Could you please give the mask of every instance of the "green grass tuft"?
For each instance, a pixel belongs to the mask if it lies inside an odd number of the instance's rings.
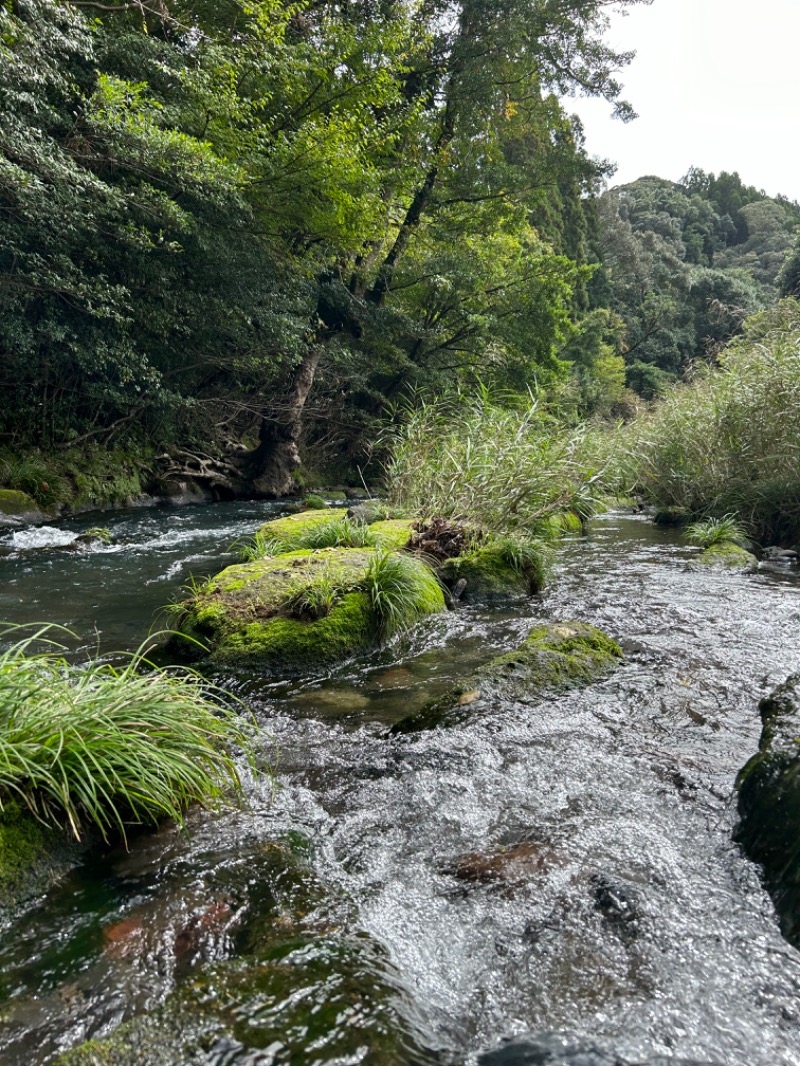
[[[283,532],[280,537],[275,537],[264,531],[259,531],[250,543],[244,546],[240,551],[240,557],[245,561],[254,561],[258,559],[298,551],[337,547],[356,548],[378,546],[378,537],[369,527],[343,516],[306,526],[301,525],[295,530]]]
[[[721,518],[709,518],[692,524],[685,529],[684,534],[687,540],[692,544],[707,549],[720,544],[727,543],[741,544],[746,538],[746,532],[734,514],[728,514]]]
[[[424,617],[444,609],[444,598],[442,588],[431,568],[421,560],[410,556],[388,552],[378,552],[370,562],[361,586],[368,595],[373,608],[380,621],[383,639],[387,639],[408,629]]]
[[[182,824],[185,810],[195,802],[215,809],[228,799],[241,799],[242,785],[230,748],[240,747],[252,762],[253,741],[241,717],[226,706],[223,694],[192,673],[154,670],[140,651],[132,655],[122,668],[101,662],[78,668],[61,657],[46,628],[15,642],[0,653],[0,812],[16,800],[46,825],[67,825],[78,840],[85,826],[95,826],[105,838],[134,824],[153,824],[167,816]],[[0,638],[17,637],[18,627],[6,627]],[[44,640],[47,650],[37,652]]]

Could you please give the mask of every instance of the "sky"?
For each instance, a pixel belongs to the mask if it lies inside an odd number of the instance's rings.
[[[649,173],[677,181],[693,166],[712,172],[738,171],[744,182],[763,189],[770,195],[783,194],[800,201],[800,0],[654,0],[651,7],[635,7],[626,17],[615,15],[607,38],[618,51],[636,50],[638,56],[620,73],[624,96],[641,116],[627,125],[611,117],[611,108],[604,100],[566,100],[567,109],[578,114],[585,125],[588,154],[614,161],[619,168],[609,184],[624,184]]]

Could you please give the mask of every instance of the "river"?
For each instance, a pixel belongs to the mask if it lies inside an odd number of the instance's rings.
[[[758,699],[800,666],[798,570],[763,565],[757,574],[704,573],[686,568],[695,550],[641,516],[612,513],[592,521],[590,535],[565,539],[550,588],[523,607],[487,610],[467,608],[432,619],[386,650],[327,674],[277,683],[253,676],[220,679],[247,702],[266,734],[261,761],[275,770],[248,781],[249,808],[213,816],[194,811],[187,836],[170,827],[135,837],[129,849],[96,855],[6,923],[0,949],[0,1062],[38,1066],[88,1038],[104,1036],[125,1020],[181,1002],[210,1010],[188,1062],[217,1064],[386,1064],[510,1062],[638,1063],[688,1060],[720,1066],[800,1066],[800,954],[783,940],[757,870],[733,843],[736,773],[759,745]],[[60,622],[73,632],[63,640],[74,657],[136,648],[190,575],[207,575],[234,558],[232,545],[280,510],[278,504],[233,503],[103,515],[116,543],[83,553],[69,550],[71,537],[99,521],[97,515],[0,537],[1,613],[10,623]],[[530,705],[499,703],[448,729],[390,737],[387,728],[501,650],[513,647],[541,619],[589,621],[621,641],[626,662],[606,681]],[[290,840],[302,854],[300,882],[277,873],[270,842]],[[262,939],[256,963],[252,932],[260,920],[273,923]],[[293,933],[276,947],[274,927],[282,921]],[[141,1052],[141,1065],[179,1060]],[[492,1059],[504,1042],[521,1046]]]

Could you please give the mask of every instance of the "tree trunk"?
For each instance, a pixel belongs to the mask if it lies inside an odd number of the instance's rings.
[[[295,489],[294,476],[301,464],[298,442],[302,431],[304,408],[313,383],[316,371],[324,352],[324,345],[318,342],[306,355],[295,372],[282,414],[277,417],[263,419],[259,435],[260,442],[256,450],[248,455],[246,460],[253,490],[260,496],[276,497],[289,494]]]

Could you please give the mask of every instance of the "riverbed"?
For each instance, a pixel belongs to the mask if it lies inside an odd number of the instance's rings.
[[[214,816],[193,812],[187,836],[170,827],[140,835],[125,849],[93,855],[43,898],[31,901],[5,925],[0,950],[0,1062],[35,1066],[149,1012],[163,1024],[193,1002],[209,1008],[189,1063],[473,1064],[505,1044],[529,1045],[527,1062],[578,1062],[578,1048],[597,1048],[598,1062],[647,1063],[662,1058],[728,1066],[800,1066],[800,954],[784,941],[758,872],[733,843],[736,773],[759,746],[758,699],[800,667],[800,577],[793,565],[763,565],[756,574],[701,572],[686,567],[697,550],[639,515],[612,513],[592,521],[589,535],[566,538],[548,591],[525,604],[487,610],[465,607],[428,621],[387,649],[324,674],[278,682],[252,674],[217,678],[246,703],[264,730],[261,776],[248,780],[249,809]],[[59,637],[74,658],[134,649],[166,620],[158,611],[192,578],[211,574],[235,559],[236,543],[281,511],[278,504],[230,503],[93,516],[0,536],[0,616],[13,623],[58,622],[71,632]],[[515,647],[538,620],[588,621],[619,640],[625,664],[602,682],[532,704],[498,703],[447,729],[392,737],[388,728],[500,651]],[[304,885],[282,893],[271,846],[293,841]],[[251,931],[260,919],[292,924],[292,935],[255,959]],[[76,552],[73,537],[98,523],[110,527],[115,543]],[[545,1033],[574,1048],[558,1060],[531,1050]],[[279,956],[282,985],[263,984]]]

